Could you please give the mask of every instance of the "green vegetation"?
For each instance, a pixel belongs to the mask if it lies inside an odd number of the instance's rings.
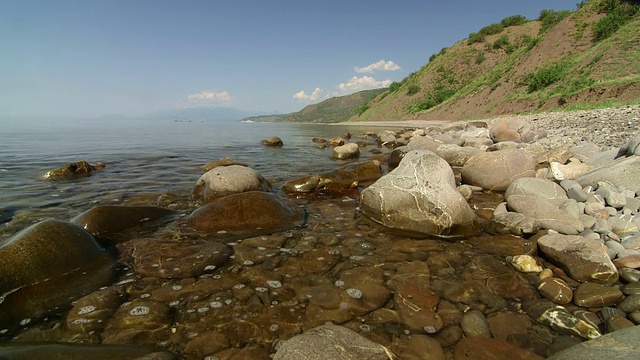
[[[395,92],[399,89],[402,84],[399,82],[392,82],[392,83],[389,88],[389,92]]]
[[[502,26],[506,28],[506,27],[522,25],[528,22],[528,20],[525,16],[521,15],[514,15],[503,19],[500,23]]]
[[[544,33],[551,28],[571,14],[571,11],[566,10],[558,11],[550,10],[544,9],[546,10],[542,10],[537,20],[539,20],[542,24],[540,31],[541,34]]]
[[[593,41],[596,42],[608,38],[613,34],[621,27],[634,18],[634,16],[640,12],[640,4],[633,4],[616,0],[605,0],[600,3],[598,7],[598,12],[608,14],[593,25]]]
[[[408,87],[407,92],[406,94],[410,96],[414,95],[420,91],[422,89],[417,85],[413,84]]]
[[[479,65],[486,60],[486,57],[483,51],[479,51],[476,56],[475,61],[477,65]]]
[[[530,93],[543,89],[560,80],[566,75],[569,65],[567,62],[558,62],[542,68],[536,72],[530,75],[527,91]]]
[[[498,34],[504,30],[504,26],[499,23],[495,23],[484,27],[477,33],[470,33],[468,40],[468,44],[471,45],[478,42],[484,42],[487,35],[491,35]]]
[[[354,113],[359,116],[363,114],[364,112],[370,108],[370,106],[368,102],[364,104],[357,108],[356,109]]]

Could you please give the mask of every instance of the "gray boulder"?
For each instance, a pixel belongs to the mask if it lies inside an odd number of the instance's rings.
[[[622,329],[602,336],[570,347],[552,355],[546,359],[551,360],[573,360],[577,359],[586,360],[599,360],[603,359],[612,360],[633,360],[638,358],[638,352],[637,347],[640,342],[640,326],[636,326],[630,328]]]
[[[444,159],[448,163],[452,166],[462,166],[472,157],[484,151],[473,147],[463,147],[453,144],[442,144],[436,149],[435,153]]]
[[[595,240],[590,240],[580,236],[573,236],[558,234],[548,234],[538,239],[538,245],[543,254],[550,259],[557,265],[565,269],[570,276],[575,280],[582,282],[588,281],[607,284],[614,283],[618,280],[618,271],[610,259],[605,245]]]
[[[441,145],[447,143],[442,140],[434,138],[430,136],[421,136],[419,137],[414,137],[406,146],[411,150],[427,150],[435,152]]]
[[[360,153],[358,144],[354,143],[348,143],[341,146],[337,146],[333,148],[332,153],[332,158],[341,160],[352,159],[359,157]]]
[[[450,166],[441,158],[432,152],[428,151],[410,151],[405,156],[398,167],[378,180],[362,192],[360,202],[360,211],[374,221],[391,228],[408,231],[419,234],[438,235],[453,235],[471,230],[476,220],[475,214],[461,194],[457,191],[453,172]]]
[[[527,177],[534,177],[537,163],[533,157],[525,151],[520,149],[507,149],[493,152],[487,152],[478,154],[469,159],[463,167],[461,172],[464,183],[478,186],[490,191],[499,191],[506,190],[511,183],[518,178]]]
[[[248,167],[237,165],[216,167],[203,174],[197,181],[193,191],[193,195],[194,199],[207,203],[228,195],[250,191],[271,191],[271,186],[267,180],[254,170]]]
[[[622,187],[628,190],[635,191],[640,190],[640,156],[634,156],[621,158],[612,163],[595,169],[575,179],[583,186],[590,186],[597,187],[598,182],[609,182],[617,186]]]
[[[511,183],[504,194],[506,200],[513,195],[520,195],[533,196],[546,201],[556,206],[562,205],[568,198],[568,197],[564,189],[559,185],[551,180],[536,178],[520,178]]]
[[[563,234],[574,235],[578,234],[584,230],[584,225],[577,219],[573,217],[567,212],[560,209],[547,201],[534,196],[518,195],[511,195],[507,200],[507,204],[510,210],[517,212],[537,220],[543,229],[547,229],[554,230]]]
[[[344,327],[335,325],[329,323],[309,330],[302,334],[285,341],[275,354],[274,360],[296,359],[315,360],[358,360],[362,359],[377,360],[387,360],[391,358],[391,353],[388,349],[381,345],[373,342],[353,331]]]
[[[528,143],[534,140],[536,133],[535,129],[529,121],[521,118],[503,118],[493,121],[489,129],[491,139],[495,142],[512,141],[520,143]]]

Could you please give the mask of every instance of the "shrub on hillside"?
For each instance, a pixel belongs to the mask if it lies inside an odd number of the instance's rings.
[[[363,114],[364,112],[370,108],[370,105],[367,103],[366,103],[362,105],[355,110],[355,114],[357,114],[359,116]]]
[[[402,83],[396,82],[392,82],[389,88],[390,93],[391,92],[395,92],[400,88],[401,84]]]
[[[542,68],[536,72],[531,75],[528,82],[528,86],[527,91],[530,93],[543,89],[558,81],[564,77],[569,67],[567,63],[563,62],[558,62]]]
[[[479,32],[480,34],[489,35],[497,34],[503,31],[504,29],[503,25],[502,25],[498,23],[494,23],[494,24],[489,25],[482,28]]]
[[[503,27],[507,27],[520,25],[524,24],[528,22],[528,20],[525,16],[521,15],[514,15],[503,19],[500,23]]]
[[[407,95],[411,96],[419,92],[422,89],[417,85],[414,84],[409,86],[407,91]]]
[[[540,32],[542,33],[554,26],[561,21],[571,14],[571,11],[566,10],[558,11],[550,10],[544,9],[546,10],[542,10],[537,20],[541,21],[542,25]]]
[[[472,33],[469,35],[468,42],[467,40],[468,45],[471,45],[478,42],[484,42],[485,40],[485,35],[478,33]]]
[[[612,35],[621,27],[634,18],[634,16],[640,12],[640,5],[637,4],[625,3],[613,0],[602,1],[599,8],[599,12],[607,12],[607,15],[600,19],[600,20],[593,24],[593,42],[605,39]]]
[[[492,46],[494,50],[495,49],[506,49],[510,44],[509,38],[508,35],[503,35],[495,41]]]

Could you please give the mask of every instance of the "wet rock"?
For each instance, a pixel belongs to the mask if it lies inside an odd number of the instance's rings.
[[[469,265],[465,269],[463,276],[466,280],[474,281],[484,285],[489,292],[504,299],[525,300],[537,298],[537,293],[524,276],[509,266],[489,255],[481,255],[473,258]],[[484,301],[487,305],[491,305],[491,299],[485,295]],[[501,302],[496,302],[495,306],[501,306]]]
[[[121,305],[114,315],[109,321],[102,335],[104,344],[127,344],[132,343],[150,345],[156,345],[168,337],[170,333],[170,326],[169,309],[168,305],[149,300],[137,299],[132,302],[128,302]]]
[[[605,325],[605,332],[609,333],[623,329],[628,328],[635,327],[635,324],[626,318],[621,316],[612,316],[606,320]]]
[[[201,167],[204,171],[208,171],[216,167],[221,166],[225,166],[236,165],[248,167],[248,164],[236,161],[227,157],[223,157],[222,159],[216,160],[211,161]]]
[[[266,138],[261,141],[261,145],[262,144],[269,147],[281,147],[283,146],[283,142],[282,139],[276,136],[272,137]]]
[[[434,293],[428,286],[428,276],[414,276],[405,278],[402,283],[396,291],[394,302],[395,308],[406,327],[412,330],[418,330],[433,334],[441,330],[443,326],[443,322],[439,315],[435,311],[440,300],[439,296]]]
[[[550,360],[573,360],[577,359],[586,360],[598,360],[602,359],[615,360],[627,360],[637,358],[637,345],[640,340],[640,327],[637,326],[632,328],[624,329],[602,336],[596,339],[587,341],[554,354],[547,359]]]
[[[517,179],[510,184],[504,195],[505,199],[507,199],[513,195],[518,195],[533,196],[545,201],[555,206],[561,206],[568,198],[566,192],[561,186],[554,182],[546,179],[533,178],[529,177],[527,178],[523,178]]]
[[[74,343],[5,343],[0,345],[0,358],[8,360],[16,360],[27,359],[36,360],[53,359],[82,360],[86,359],[105,360],[142,360],[140,359],[173,360],[178,359],[178,357],[168,352],[160,352],[155,348],[131,345],[78,344]],[[145,357],[151,355],[155,357],[147,357]]]
[[[339,137],[335,137],[330,139],[325,142],[326,145],[332,147],[341,146],[345,144],[345,142],[343,138]]]
[[[527,315],[513,313],[511,312],[501,311],[499,312],[488,316],[487,321],[492,337],[499,340],[507,341],[508,338],[512,337],[516,334],[528,334],[528,329],[532,326],[531,321]]]
[[[101,332],[107,324],[108,319],[112,316],[123,301],[123,294],[115,287],[110,287],[92,293],[73,302],[73,306],[67,316],[66,323],[68,328],[73,331],[86,333],[95,332]]]
[[[487,337],[487,338],[491,337],[491,333],[486,319],[482,312],[475,310],[467,311],[462,318],[460,325],[466,337],[471,337],[478,336]]]
[[[512,257],[508,260],[511,265],[517,270],[524,273],[541,273],[544,269],[537,261],[536,259],[529,255],[518,255]]]
[[[307,331],[284,342],[280,347],[273,358],[274,360],[293,359],[298,359],[302,358],[310,360],[347,360],[351,359],[355,360],[366,359],[377,360],[375,359],[388,360],[391,352],[383,346],[370,341],[355,332],[344,327],[331,324],[326,324]]]
[[[614,260],[613,259],[613,264],[618,268],[620,269],[625,268],[631,268],[636,269],[640,268],[640,254],[633,254],[620,258],[620,257]]]
[[[507,141],[513,141],[519,143],[528,143],[534,140],[536,132],[532,124],[527,120],[519,118],[498,118],[493,121],[489,127],[490,138],[496,143]]]
[[[267,180],[254,170],[248,167],[237,165],[230,165],[228,166],[216,167],[208,171],[200,177],[197,181],[193,191],[193,195],[194,199],[207,203],[229,195],[239,193],[251,191],[271,191],[271,186]]]
[[[173,210],[159,207],[149,206],[125,206],[106,205],[95,207],[78,215],[71,220],[71,222],[83,228],[95,236],[115,234],[128,229],[149,224],[156,224],[161,221],[170,219],[171,216],[177,213]]]
[[[410,335],[408,336],[402,336],[394,339],[391,345],[391,351],[397,356],[404,360],[445,360],[445,355],[441,346],[437,341],[430,337],[425,335]]]
[[[510,235],[505,235],[501,236],[491,236],[475,237],[468,240],[472,245],[487,253],[503,256],[514,256],[522,254],[534,255],[537,251],[537,243],[535,239],[523,239],[523,238]]]
[[[594,283],[586,282],[577,287],[574,293],[574,303],[579,306],[588,308],[595,307],[611,306],[616,304],[623,297],[623,293],[619,289]]]
[[[114,276],[114,263],[110,256],[102,250],[91,235],[84,230],[70,223],[56,220],[45,220],[29,227],[9,238],[0,241],[0,293],[2,297],[0,304],[0,330],[26,324],[69,305],[71,301],[111,282]]]
[[[524,360],[542,360],[542,357],[526,349],[521,348],[505,341],[482,337],[467,337],[458,342],[454,349],[453,360],[476,360],[497,359]]]
[[[616,308],[625,312],[626,313],[632,313],[632,312],[640,310],[640,295],[629,295],[620,301],[616,306]]]
[[[215,354],[231,347],[228,340],[224,335],[217,331],[207,331],[209,332],[202,333],[188,342],[185,346],[184,352],[186,353],[189,359],[202,359]]]
[[[450,235],[467,232],[473,229],[476,217],[468,204],[456,189],[453,173],[449,165],[434,153],[421,151],[412,151],[406,154],[399,167],[381,178],[362,192],[360,202],[360,211],[365,215],[375,221],[389,227],[421,234],[440,235]]]
[[[554,230],[563,234],[576,235],[584,230],[584,226],[580,221],[564,211],[545,201],[533,196],[515,195],[511,195],[507,201],[509,209],[530,217],[536,219],[540,224],[543,229],[547,229]]]
[[[464,183],[479,186],[489,191],[495,191],[506,190],[511,183],[519,178],[535,176],[536,161],[533,157],[523,150],[519,149],[510,149],[491,152],[481,153],[474,156],[462,167],[462,178]]]
[[[356,189],[360,180],[358,176],[354,171],[339,169],[336,171],[309,176],[289,181],[283,185],[282,189],[288,193],[313,193],[313,192],[334,194],[344,193]]]
[[[592,339],[601,336],[599,330],[590,324],[578,318],[567,311],[564,307],[557,305],[545,300],[534,300],[523,304],[526,312],[537,321],[550,327],[559,333],[564,334],[578,336],[585,339]]]
[[[573,292],[570,286],[563,280],[559,278],[549,277],[540,280],[537,286],[538,290],[543,297],[552,301],[553,303],[563,305],[568,304],[572,301],[573,297]]]
[[[337,146],[333,148],[331,158],[336,159],[343,160],[354,159],[360,156],[359,147],[356,143],[348,143],[341,146]]]
[[[215,233],[223,231],[248,237],[263,234],[268,234],[289,229],[303,225],[305,221],[305,211],[295,203],[276,194],[257,191],[252,191],[226,196],[196,210],[189,216],[186,222],[188,226],[197,231],[208,233]]]
[[[58,169],[48,171],[44,176],[47,179],[57,180],[58,179],[71,179],[79,177],[86,176],[90,175],[93,171],[100,170],[104,168],[104,164],[98,162],[92,165],[85,161],[79,161],[81,162],[70,163]]]
[[[163,278],[187,278],[196,277],[220,267],[226,263],[233,252],[230,247],[214,241],[196,240],[177,241],[168,239],[144,238],[129,241],[118,247],[125,261],[131,264],[135,272],[142,275]]]
[[[608,284],[618,281],[618,274],[617,270],[609,258],[606,247],[601,243],[578,236],[555,234],[549,234],[542,237],[538,240],[538,245],[540,249],[547,257],[566,270],[573,279],[582,282],[592,281],[592,282]]]

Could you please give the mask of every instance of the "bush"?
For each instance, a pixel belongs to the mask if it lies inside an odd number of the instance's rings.
[[[528,86],[527,91],[530,93],[543,89],[547,87],[561,79],[565,76],[568,69],[568,64],[563,62],[559,62],[543,68],[539,70],[535,73],[531,74],[528,82]]]
[[[514,15],[503,19],[500,23],[503,27],[507,27],[520,25],[524,24],[528,22],[528,20],[525,16],[521,15]]]
[[[538,19],[542,24],[540,31],[542,33],[549,29],[564,19],[572,13],[567,10],[558,11],[550,10],[544,9],[546,10],[542,10],[538,18]]]
[[[634,17],[640,10],[640,6],[627,3],[621,3],[614,1],[615,5],[608,4],[609,1],[605,1],[606,4],[602,6],[604,10],[608,12],[606,16],[602,18],[593,25],[593,42],[605,39],[612,35],[621,27]]]
[[[370,108],[370,105],[367,103],[366,103],[362,105],[355,110],[355,114],[357,114],[359,116],[363,114],[364,112]]]
[[[478,42],[484,42],[485,40],[485,35],[478,33],[472,33],[469,35],[468,42],[467,40],[468,45],[471,45]]]
[[[484,52],[481,51],[477,53],[475,61],[478,65],[485,61],[486,59]]]
[[[499,23],[495,23],[490,25],[489,25],[482,28],[479,32],[480,34],[489,35],[497,34],[503,31],[504,27],[500,24]]]
[[[395,92],[400,88],[401,84],[402,83],[396,82],[392,82],[389,88],[390,93],[391,92]]]
[[[421,89],[419,86],[414,84],[409,86],[407,91],[407,95],[411,96],[419,92]]]
[[[508,35],[503,35],[494,42],[492,46],[494,50],[495,49],[505,49],[505,51],[510,44],[510,43]]]
[[[440,104],[452,96],[456,93],[456,89],[450,89],[436,88],[433,93],[429,94],[428,98],[416,104],[412,107],[411,112],[417,112],[427,110],[436,106]]]
[[[429,58],[428,62],[430,63],[431,62],[436,59],[438,55],[436,54],[432,54]]]

